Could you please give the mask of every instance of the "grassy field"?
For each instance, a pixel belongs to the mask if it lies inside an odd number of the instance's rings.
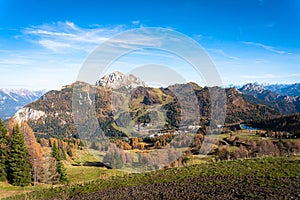
[[[67,166],[67,173],[71,184],[72,183],[79,183],[88,182],[97,179],[107,179],[112,176],[124,176],[125,174],[126,173],[121,171],[115,170],[111,170],[104,168],[100,167],[86,166]]]
[[[26,187],[21,187],[13,186],[9,184],[6,182],[0,182],[0,199],[7,197],[16,195],[31,192],[29,191],[33,191],[37,189],[38,188],[30,186]]]
[[[87,166],[78,166],[66,165],[67,173],[71,184],[80,184],[98,179],[106,180],[113,176],[117,176],[121,177],[125,175],[126,173],[122,171],[116,170],[109,170],[105,168],[101,167]],[[32,191],[47,190],[48,188],[55,187],[59,187],[59,185],[55,185],[53,186],[50,184],[39,184],[35,186],[29,186],[23,187],[13,186],[9,184],[6,182],[0,182],[0,199],[1,199],[17,195],[24,194],[24,197],[26,196],[25,194]]]
[[[256,135],[256,131],[242,130],[240,130],[230,133],[221,134],[219,137],[219,140],[221,140],[225,138],[230,138],[230,136],[236,136],[240,138],[241,139],[245,139],[256,140],[261,139],[263,138],[258,135]]]
[[[210,163],[206,163],[188,166],[189,167],[174,168],[166,170],[160,170],[152,172],[136,174],[130,174],[123,176],[116,174],[118,176],[111,176],[104,179],[100,179],[86,183],[76,184],[47,189],[39,189],[26,195],[26,198],[31,199],[41,199],[45,198],[60,199],[67,199],[71,197],[86,194],[97,191],[113,188],[118,188],[126,186],[134,186],[165,183],[172,182],[184,182],[189,179],[197,177],[231,177],[227,181],[218,183],[219,184],[230,184],[230,181],[237,179],[244,180],[243,177],[254,177],[251,181],[251,183],[262,187],[268,186],[273,187],[276,182],[277,186],[281,184],[278,179],[294,178],[298,180],[300,176],[300,156],[294,156],[292,157],[268,157],[256,159],[249,159],[229,161],[225,161]],[[204,186],[217,184],[214,182],[208,181],[206,182],[199,182],[196,184]],[[25,199],[25,195],[20,195],[20,196],[8,198],[9,199]],[[78,174],[80,170],[75,169],[73,173]],[[92,172],[97,174],[103,172]],[[74,178],[73,181],[79,181]],[[89,178],[87,175],[87,181]]]

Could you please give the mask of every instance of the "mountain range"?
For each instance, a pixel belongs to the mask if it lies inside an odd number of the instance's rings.
[[[258,104],[262,104],[267,106],[273,108],[282,114],[294,114],[300,112],[300,87],[299,89],[300,84],[295,84],[287,86],[277,85],[279,86],[273,85],[265,86],[257,84],[258,83],[249,83],[238,89],[243,94],[244,98],[254,103]],[[294,94],[293,96],[283,95],[288,93],[290,94]],[[272,90],[271,90],[267,88],[272,88]]]
[[[38,100],[27,105],[16,113],[15,117],[19,120],[26,121],[32,128],[37,135],[52,137],[78,137],[77,129],[74,123],[72,112],[80,113],[82,111],[72,109],[72,103],[80,105],[85,102],[88,102],[88,106],[93,104],[96,111],[96,117],[101,128],[108,136],[128,136],[133,134],[137,126],[139,130],[140,125],[149,126],[149,129],[159,131],[163,130],[178,129],[180,125],[194,125],[188,120],[193,118],[194,112],[186,112],[184,117],[180,117],[183,108],[175,94],[177,93],[184,98],[179,100],[184,103],[185,107],[191,109],[198,99],[200,118],[198,122],[204,132],[210,123],[211,109],[211,104],[209,90],[208,86],[203,88],[195,83],[179,84],[172,85],[166,88],[159,88],[145,87],[143,82],[133,75],[125,75],[120,72],[116,72],[103,78],[94,85],[89,85],[82,82],[77,82],[62,88],[62,90],[54,91],[50,91],[45,94]],[[236,88],[229,88],[225,90],[227,98],[227,110],[226,123],[233,123],[245,121],[245,120],[271,118],[280,114],[278,111],[263,104],[257,104],[244,98],[243,94]],[[83,116],[76,119],[81,124],[89,123],[87,119]],[[74,102],[74,89],[76,89],[77,100]],[[125,83],[124,87],[122,87],[122,83]],[[96,101],[91,101],[92,97]],[[166,122],[161,125],[161,121]],[[127,127],[131,127],[130,131]]]
[[[31,91],[33,90],[23,89],[0,89],[0,118],[4,120],[9,118],[15,114],[19,109],[28,104],[36,100],[42,96],[46,91],[47,90]]]
[[[107,135],[114,136],[125,136],[132,135],[134,131],[134,127],[147,126],[154,130],[162,130],[177,129],[180,124],[191,125],[188,120],[184,121],[180,114],[182,109],[174,91],[179,92],[184,98],[185,105],[191,109],[195,101],[191,95],[191,87],[198,101],[200,117],[199,124],[204,132],[210,123],[211,107],[209,88],[200,86],[195,83],[179,84],[172,85],[166,88],[158,88],[146,87],[143,81],[133,75],[125,75],[120,72],[115,72],[101,78],[93,86],[82,82],[78,82],[65,86],[60,90],[49,91],[43,95],[43,91],[33,92],[2,92],[10,97],[11,104],[2,104],[4,108],[9,108],[16,111],[16,107],[14,102],[22,102],[25,106],[17,111],[15,116],[17,120],[27,122],[36,134],[42,137],[78,137],[78,133],[74,122],[72,106],[77,102],[72,102],[74,87],[78,92],[77,103],[81,104],[84,100],[89,99],[89,103],[95,107],[97,120],[101,128]],[[255,83],[250,83],[238,88],[229,88],[225,89],[227,99],[226,110],[226,123],[240,123],[244,121],[259,120],[269,119],[284,114],[291,114],[300,112],[299,84],[287,85],[262,85]],[[193,112],[186,113],[186,118],[192,118]],[[87,119],[79,119],[83,125]],[[283,94],[297,94],[293,96],[283,95]],[[12,116],[6,113],[5,118]],[[130,131],[125,127],[133,127]],[[20,101],[25,98],[28,102]],[[165,120],[163,124],[158,123]],[[96,101],[91,101],[92,97]],[[129,108],[124,110],[124,106]],[[130,95],[130,99],[126,98]],[[93,92],[88,93],[88,90]]]

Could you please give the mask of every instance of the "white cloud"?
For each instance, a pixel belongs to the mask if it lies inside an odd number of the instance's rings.
[[[248,45],[257,46],[262,48],[270,52],[276,53],[279,54],[290,54],[290,53],[280,50],[278,50],[271,46],[265,45],[261,43],[249,42],[241,42]]]
[[[46,30],[38,29],[33,29],[29,28],[31,29],[26,29],[25,33],[35,35],[37,35],[41,37],[43,36],[45,37],[49,37],[53,36],[58,37],[56,36],[61,37],[69,37],[71,38],[76,36],[74,34],[59,32],[55,32]]]

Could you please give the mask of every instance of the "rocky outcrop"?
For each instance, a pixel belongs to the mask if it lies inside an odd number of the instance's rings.
[[[17,111],[17,113],[15,115],[16,120],[20,123],[23,121],[35,120],[39,120],[42,117],[46,117],[46,113],[43,111],[35,110],[28,107],[25,107]]]

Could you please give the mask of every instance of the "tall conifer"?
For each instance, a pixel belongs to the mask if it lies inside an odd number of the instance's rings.
[[[7,170],[7,174],[8,180],[12,185],[21,186],[26,186],[30,184],[31,182],[31,170],[28,158],[28,151],[25,145],[24,141],[24,137],[21,133],[18,125],[17,124],[13,131],[13,134],[11,138],[11,147],[9,151],[8,163]]]
[[[51,153],[52,157],[54,157],[56,161],[56,172],[58,173],[59,177],[59,182],[63,183],[67,183],[69,182],[66,171],[66,168],[65,168],[63,163],[62,160],[59,149],[57,145],[56,140],[53,144],[52,148],[52,152]]]

